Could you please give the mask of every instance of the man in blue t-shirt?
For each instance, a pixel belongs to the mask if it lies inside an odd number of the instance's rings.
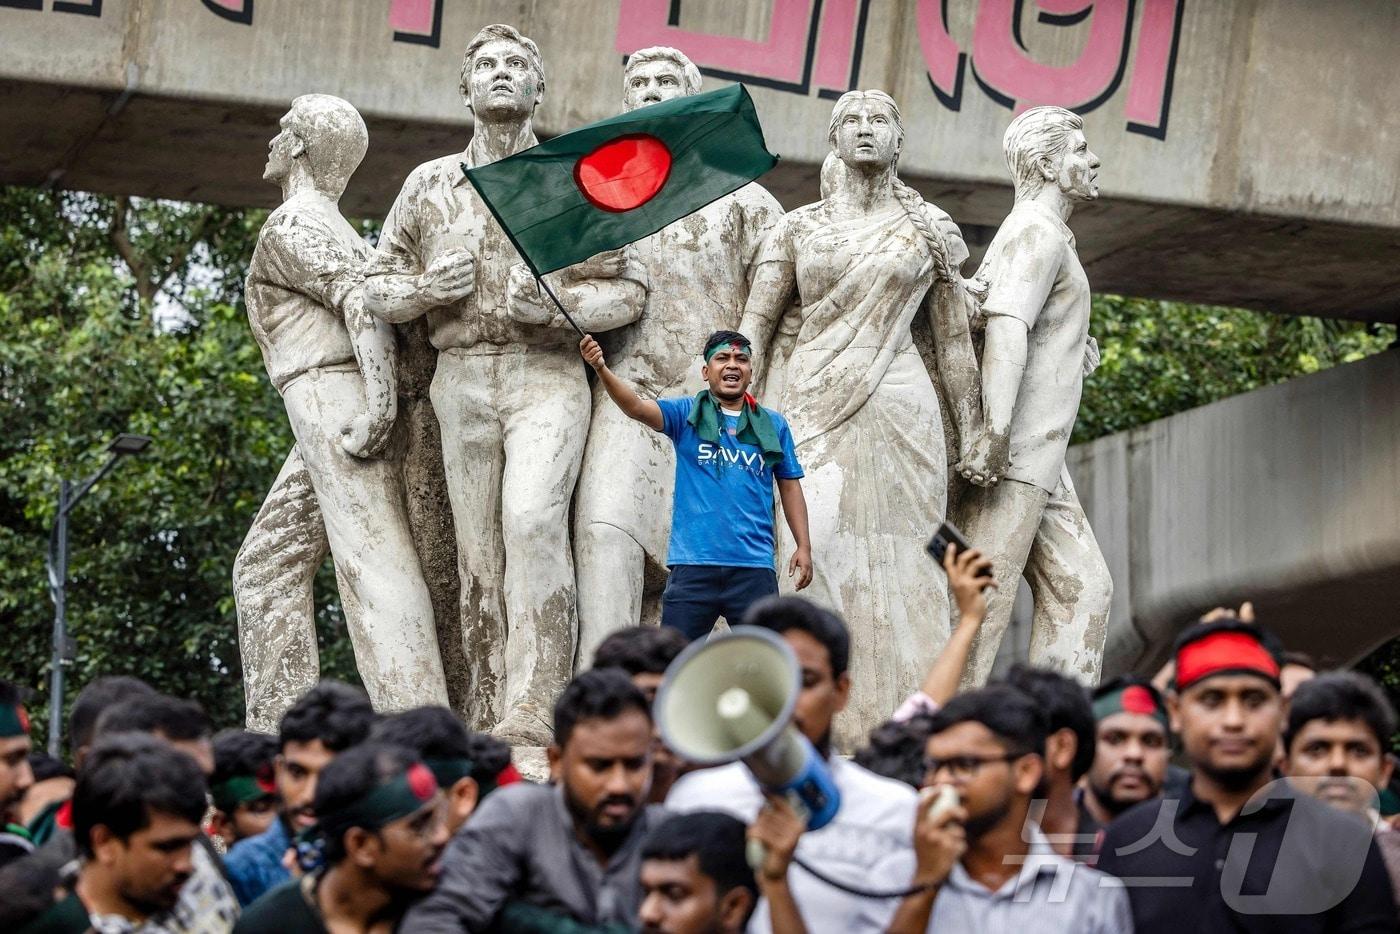
[[[607,367],[602,350],[590,335],[579,343],[584,359],[597,373],[610,398],[628,416],[669,437],[676,450],[675,492],[667,564],[671,573],[663,596],[662,621],[692,639],[707,635],[719,616],[736,625],[753,602],[777,592],[773,507],[774,479],[796,548],[787,568],[799,591],[811,583],[812,569],[806,505],[799,481],[803,475],[788,425],[779,413],[762,407],[746,392],[752,377],[750,341],[737,331],[717,331],[706,340],[701,375],[710,388],[691,398],[643,399]]]

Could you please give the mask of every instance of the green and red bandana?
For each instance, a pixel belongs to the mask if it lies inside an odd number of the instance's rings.
[[[255,775],[235,775],[213,786],[210,791],[216,808],[231,815],[240,805],[250,804],[276,795],[277,789],[270,764],[262,769]]]
[[[320,824],[325,832],[332,835],[353,827],[377,830],[392,822],[416,812],[432,800],[440,786],[432,771],[423,763],[415,762],[398,776],[376,787],[351,805],[320,818]]]
[[[1112,688],[1095,697],[1092,705],[1095,721],[1101,721],[1110,716],[1121,713],[1128,713],[1149,716],[1155,719],[1166,729],[1170,730],[1167,714],[1159,694],[1149,686],[1141,683],[1128,683]]]
[[[24,705],[19,703],[0,705],[0,738],[6,739],[28,735],[30,731],[30,720]]]

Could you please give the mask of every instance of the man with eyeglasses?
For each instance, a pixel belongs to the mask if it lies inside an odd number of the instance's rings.
[[[872,877],[905,881],[916,891],[901,901],[886,931],[901,934],[930,931],[1017,930],[1090,934],[1132,932],[1132,920],[1126,894],[1098,872],[1055,853],[1039,826],[1029,818],[1030,804],[1044,774],[1044,750],[1048,727],[1045,715],[1028,695],[1005,684],[956,696],[934,715],[926,746],[925,805],[933,797],[929,790],[952,785],[960,804],[948,811],[921,805],[915,819],[913,866],[905,853],[892,856]],[[877,902],[868,911],[882,911]]]

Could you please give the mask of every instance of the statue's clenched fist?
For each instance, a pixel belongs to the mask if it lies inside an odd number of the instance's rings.
[[[433,260],[420,277],[421,290],[438,304],[449,304],[470,295],[474,290],[474,258],[468,250],[456,249],[444,253]]]

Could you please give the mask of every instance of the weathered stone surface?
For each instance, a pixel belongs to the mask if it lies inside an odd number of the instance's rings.
[[[1099,159],[1088,149],[1081,118],[1062,108],[1037,107],[1016,118],[1005,133],[1004,146],[1016,190],[1016,205],[992,242],[976,278],[989,286],[982,310],[986,318],[981,381],[984,423],[968,445],[957,471],[973,488],[959,490],[951,513],[971,545],[988,551],[998,586],[973,647],[964,682],[978,686],[986,681],[1011,614],[1018,580],[1025,571],[1035,604],[1030,663],[1060,670],[1092,685],[1099,680],[1112,588],[1107,567],[1063,463],[1078,409],[1084,372],[1098,353],[1089,338],[1090,288],[1066,223],[1076,205],[1096,199]]]
[[[741,328],[764,355],[794,294],[801,304],[800,321],[781,375],[782,395],[777,407],[788,419],[805,472],[815,578],[805,595],[841,613],[851,630],[851,702],[836,727],[838,745],[848,749],[887,716],[919,681],[948,638],[946,582],[928,567],[922,544],[944,518],[948,476],[944,418],[955,421],[959,438],[968,436],[977,418],[976,363],[968,329],[968,305],[973,299],[956,269],[968,254],[955,224],[896,178],[895,165],[905,140],[897,106],[881,91],[844,94],[833,110],[828,139],[839,160],[831,164],[830,193],[821,201],[784,215],[763,249]],[[910,325],[920,312],[930,317],[937,377],[950,404],[947,413],[911,337]],[[795,546],[785,529],[779,546],[781,567]]]
[[[574,572],[567,517],[587,434],[591,402],[573,336],[517,267],[519,256],[463,175],[460,164],[477,165],[501,159],[536,143],[530,121],[546,84],[536,44],[508,26],[488,26],[468,44],[459,89],[476,122],[467,150],[426,163],[410,174],[385,222],[378,260],[366,279],[366,307],[382,320],[401,325],[423,317],[436,358],[428,394],[439,432],[417,433],[410,460],[423,465],[440,456],[454,530],[458,587],[458,640],[467,673],[464,704],[471,723],[510,741],[537,745],[549,740],[551,704],[571,674],[577,621]],[[645,295],[645,276],[625,250],[552,276],[555,290],[583,326],[603,330],[636,321]],[[421,528],[441,527],[442,498],[429,489],[430,501],[416,506]]]
[[[406,499],[399,465],[388,456],[397,410],[394,343],[389,329],[363,313],[362,281],[370,250],[338,211],[337,200],[366,150],[364,121],[346,101],[324,95],[306,95],[295,99],[271,145],[264,178],[281,186],[285,202],[264,223],[251,263],[246,291],[249,320],[272,381],[283,397],[296,442],[235,562],[234,586],[239,615],[250,727],[269,730],[318,673],[311,582],[328,548],[334,560],[341,599],[363,683],[378,710],[447,701],[445,678],[437,649],[431,599],[410,534]]]

